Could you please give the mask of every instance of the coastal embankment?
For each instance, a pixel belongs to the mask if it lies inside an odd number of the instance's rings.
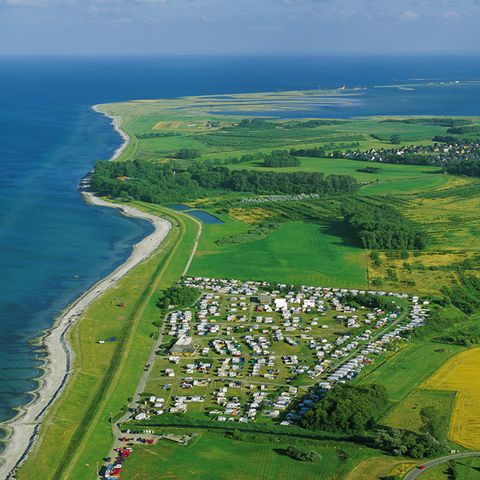
[[[68,342],[67,334],[72,325],[81,317],[89,305],[115,284],[136,266],[148,257],[161,245],[171,228],[171,223],[165,219],[147,213],[127,205],[115,204],[99,198],[90,192],[82,192],[84,200],[87,204],[101,207],[116,208],[124,215],[149,221],[154,226],[154,231],[134,246],[131,254],[127,260],[107,276],[98,282],[74,302],[57,318],[53,327],[44,333],[40,341],[46,352],[43,374],[38,380],[38,388],[33,393],[34,397],[29,404],[20,408],[17,415],[3,425],[7,431],[7,437],[5,447],[0,456],[0,479],[13,478],[15,470],[28,455],[39,433],[41,421],[47,410],[59,396],[67,383],[72,368],[73,352]],[[117,159],[128,144],[130,138],[121,130],[119,118],[113,118],[112,123],[123,139],[123,143],[116,151],[111,160]],[[99,113],[97,106],[92,108]]]

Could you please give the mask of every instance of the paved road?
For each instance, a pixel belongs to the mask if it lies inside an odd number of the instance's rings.
[[[451,460],[480,456],[480,452],[476,451],[470,452],[464,452],[456,454],[452,454],[422,463],[426,468],[422,470],[418,468],[416,468],[409,473],[403,480],[414,480],[418,478],[430,468],[447,462]]]

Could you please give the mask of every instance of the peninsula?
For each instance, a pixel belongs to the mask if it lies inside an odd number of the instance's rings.
[[[358,90],[341,90],[205,96],[99,105],[94,109],[113,118],[125,141],[113,160],[97,162],[85,199],[149,220],[156,231],[137,245],[128,261],[73,304],[44,339],[50,353],[44,382],[34,403],[12,423],[15,446],[7,446],[9,471],[21,459],[14,478],[176,478],[223,479],[233,470],[242,478],[298,478],[413,478],[409,471],[451,451],[478,451],[476,385],[466,380],[478,357],[479,249],[476,240],[479,223],[480,119],[476,117],[380,117],[349,119],[315,118],[315,106],[357,101]],[[466,459],[468,469],[479,464],[475,454]]]

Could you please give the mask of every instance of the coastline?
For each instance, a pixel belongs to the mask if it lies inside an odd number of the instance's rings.
[[[123,152],[129,145],[131,140],[129,136],[121,127],[121,118],[117,116],[111,116],[107,114],[100,109],[100,105],[94,105],[90,108],[95,112],[105,116],[111,120],[111,124],[114,130],[119,134],[122,139],[122,143],[115,151],[113,155],[109,160],[112,161],[117,160]]]
[[[4,447],[0,454],[0,479],[15,478],[15,471],[28,456],[37,438],[43,417],[49,408],[59,397],[67,383],[72,369],[73,352],[66,337],[72,325],[79,320],[89,305],[115,284],[136,266],[147,258],[161,245],[171,228],[171,223],[165,219],[139,210],[130,206],[108,202],[89,192],[81,192],[84,202],[89,205],[118,209],[122,215],[148,220],[155,227],[152,233],[133,246],[132,252],[125,262],[108,275],[100,280],[85,292],[56,317],[54,324],[40,337],[39,342],[46,350],[45,362],[42,366],[43,374],[37,379],[38,387],[32,392],[33,398],[29,403],[18,408],[18,414],[2,424],[7,436],[3,439]],[[116,160],[130,143],[130,137],[120,128],[120,118],[108,116],[95,105],[91,109],[112,119],[113,128],[119,133],[123,141],[109,160]]]

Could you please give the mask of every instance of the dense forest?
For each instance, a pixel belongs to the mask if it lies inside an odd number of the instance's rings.
[[[365,202],[351,205],[345,209],[344,214],[345,221],[353,230],[365,248],[372,249],[388,250],[393,249],[422,249],[426,247],[428,240],[427,234],[416,224],[407,219],[391,206],[385,205],[380,207]]]
[[[349,384],[337,385],[331,390],[301,419],[300,424],[304,428],[347,433],[362,433],[373,427],[388,403],[387,391],[383,386],[374,384],[353,386]]]
[[[306,194],[335,195],[355,192],[359,187],[357,180],[350,176],[340,175],[326,175],[314,172],[299,172],[283,173],[267,171],[254,171],[246,170],[232,171],[225,167],[206,165],[200,162],[194,162],[183,170],[171,164],[161,164],[145,161],[136,160],[131,162],[118,162],[100,161],[96,164],[91,183],[92,189],[100,195],[109,195],[116,198],[130,198],[155,203],[187,200],[197,198],[221,191],[250,192],[257,194]]]

